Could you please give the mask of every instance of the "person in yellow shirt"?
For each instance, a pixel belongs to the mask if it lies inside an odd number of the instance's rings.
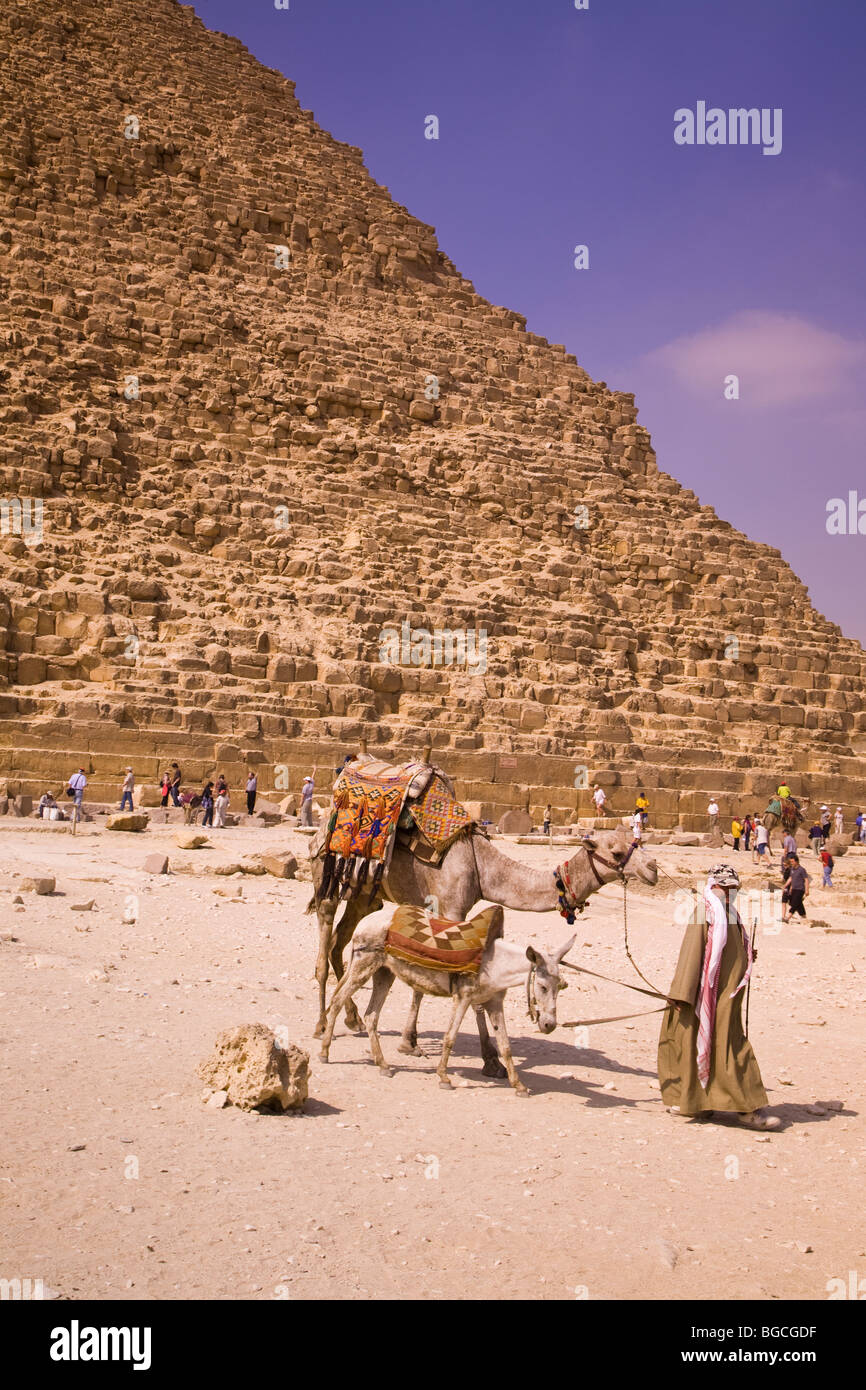
[[[788,800],[791,796],[791,792],[789,787],[784,783],[777,788],[777,796],[782,800]]]
[[[743,825],[737,818],[732,819],[731,831],[733,838],[733,849],[738,852],[740,848],[740,838],[743,832]]]
[[[636,812],[640,814],[642,823],[645,828],[648,821],[648,814],[649,802],[642,790],[640,791],[636,799]]]

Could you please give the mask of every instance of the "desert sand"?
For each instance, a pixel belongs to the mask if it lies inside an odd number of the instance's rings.
[[[181,851],[169,826],[126,835],[88,824],[79,831],[22,821],[0,827],[0,998],[2,1002],[2,1277],[39,1278],[60,1299],[450,1299],[827,1299],[827,1281],[866,1271],[863,1201],[862,1037],[866,851],[854,848],[837,865],[834,893],[815,887],[814,856],[803,854],[814,881],[807,923],[760,927],[749,1028],[773,1109],[784,1130],[764,1136],[727,1122],[688,1122],[665,1113],[657,1088],[655,1053],[660,1015],[543,1037],[533,1032],[520,991],[509,994],[507,1014],[516,1060],[532,1093],[526,1101],[482,1075],[474,1024],[464,1027],[452,1061],[453,1093],[438,1088],[431,1058],[404,1058],[395,1050],[409,992],[395,984],[382,1017],[382,1041],[396,1075],[379,1076],[365,1041],[339,1023],[328,1066],[310,1034],[315,1020],[315,918],[305,914],[309,881],[214,874],[214,869],[254,851],[289,848],[305,861],[307,841],[284,827],[214,831],[209,848]],[[311,1054],[310,1100],[301,1115],[207,1108],[195,1069],[223,1028],[257,1021],[279,1029]],[[657,888],[629,890],[631,950],[651,981],[667,987],[683,930],[672,922],[674,883],[662,877]],[[622,949],[622,888],[609,885],[579,918],[573,961],[639,985]],[[560,1020],[626,1013],[653,1004],[623,989],[572,975],[560,1001]],[[506,933],[515,940],[556,945],[571,933],[559,916],[506,912]],[[721,856],[718,849],[653,848],[660,867],[687,886]],[[448,1013],[446,1001],[427,1000],[421,1014],[421,1043],[434,1053]],[[500,841],[500,848],[526,863],[554,866],[567,851]],[[57,878],[53,896],[19,892],[21,877],[41,869]],[[155,848],[170,854],[171,875],[147,875],[140,865]],[[751,883],[761,883],[748,855],[724,851]]]

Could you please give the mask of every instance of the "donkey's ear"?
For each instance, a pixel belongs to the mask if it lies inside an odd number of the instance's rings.
[[[542,959],[531,945],[526,948],[526,958],[534,965],[538,965]]]
[[[555,958],[557,962],[561,962],[575,944],[576,940],[576,933],[555,953]]]

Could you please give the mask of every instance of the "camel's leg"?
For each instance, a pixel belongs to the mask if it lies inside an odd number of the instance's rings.
[[[348,901],[344,912],[333,933],[329,955],[330,965],[338,984],[344,976],[343,954],[346,946],[351,940],[358,923],[369,911],[368,907],[359,905],[359,899]],[[346,1025],[352,1031],[359,1032],[363,1030],[363,1024],[353,1000],[350,999],[346,1007]]]
[[[394,976],[387,967],[381,966],[374,974],[371,994],[364,1020],[374,1061],[385,1075],[392,1076],[393,1072],[385,1060],[378,1035],[378,1024],[380,1012],[394,981]]]
[[[520,1079],[513,1060],[510,1044],[506,1029],[503,1002],[501,995],[489,1001],[486,1007],[498,1045],[499,1053],[507,1071],[508,1078],[517,1095],[525,1096],[529,1094],[528,1089]]]
[[[490,1037],[487,1027],[485,1013],[483,1007],[475,1010],[483,1062],[483,1075],[499,1079],[505,1079],[508,1074],[501,1062],[495,1043]]]
[[[332,898],[316,904],[319,933],[318,953],[315,971],[319,997],[319,1016],[314,1032],[314,1038],[323,1035],[326,1019],[326,989],[328,976],[329,958],[334,929],[334,920],[337,904]]]
[[[441,1055],[437,1070],[440,1086],[451,1089],[452,1083],[447,1075],[448,1062],[461,1024],[469,1005],[468,995],[462,994],[456,994],[454,1001],[454,1005],[451,1019],[444,1037]]]
[[[379,967],[382,961],[381,954],[374,951],[364,951],[355,954],[348,971],[344,976],[334,993],[327,1011],[324,1031],[322,1036],[321,1059],[327,1062],[329,1050],[338,1014],[345,1003],[351,999],[355,992],[365,984]]]
[[[403,1030],[401,1041],[398,1047],[398,1051],[403,1054],[420,1056],[424,1055],[417,1041],[417,1026],[420,1007],[423,996],[423,992],[419,990],[412,990],[412,1001]]]

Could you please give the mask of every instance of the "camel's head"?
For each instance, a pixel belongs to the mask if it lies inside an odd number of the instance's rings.
[[[659,876],[656,862],[640,847],[632,849],[633,839],[624,826],[613,830],[599,830],[582,840],[582,844],[589,850],[593,851],[598,872],[604,881],[614,881],[617,877],[635,878],[650,885],[655,885]],[[604,864],[602,860],[607,860],[612,867]]]
[[[531,1016],[542,1034],[552,1033],[557,1025],[557,1001],[559,992],[568,986],[561,976],[560,963],[574,944],[577,936],[573,936],[559,948],[551,952],[545,952],[529,946],[526,951],[526,956],[534,970],[530,975],[527,991]]]

